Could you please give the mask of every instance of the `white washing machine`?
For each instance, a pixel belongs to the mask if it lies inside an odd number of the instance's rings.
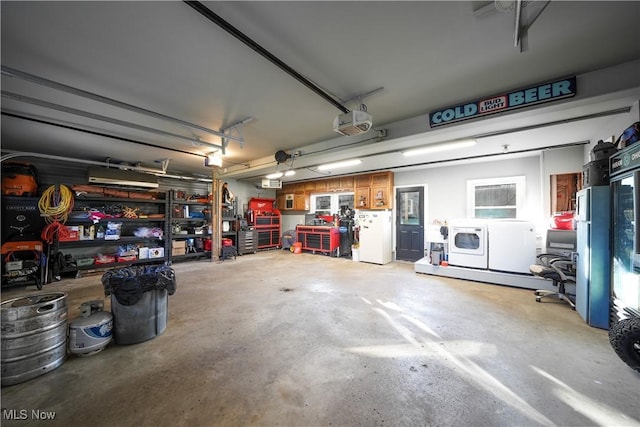
[[[449,221],[449,254],[448,261],[449,265],[464,267],[483,269],[488,269],[488,258],[487,231],[488,225],[486,220],[472,219],[459,219]]]

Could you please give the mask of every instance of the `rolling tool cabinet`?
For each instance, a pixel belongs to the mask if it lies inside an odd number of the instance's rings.
[[[314,252],[320,252],[330,256],[339,256],[340,237],[339,227],[317,226],[301,226],[299,224],[296,228],[296,241],[302,243],[302,250],[305,250]]]

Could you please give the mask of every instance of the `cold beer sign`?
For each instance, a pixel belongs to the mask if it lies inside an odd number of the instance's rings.
[[[576,79],[574,75],[573,77],[542,84],[532,87],[494,96],[487,98],[441,109],[437,111],[429,113],[430,126],[435,127],[461,121],[480,117],[501,112],[507,111],[575,96],[576,92]]]

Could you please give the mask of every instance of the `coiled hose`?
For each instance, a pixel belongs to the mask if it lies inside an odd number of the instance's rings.
[[[73,192],[67,186],[60,184],[51,186],[44,191],[38,203],[38,207],[42,216],[48,224],[42,231],[41,236],[42,240],[48,243],[52,243],[57,234],[58,238],[63,237],[68,237],[69,233],[68,229],[63,224],[68,220],[68,215],[73,208],[74,204]]]

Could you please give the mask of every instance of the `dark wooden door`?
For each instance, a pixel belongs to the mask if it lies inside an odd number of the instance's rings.
[[[396,189],[396,228],[397,232],[396,239],[397,246],[396,251],[396,260],[415,261],[421,259],[424,255],[424,187],[408,187]]]

